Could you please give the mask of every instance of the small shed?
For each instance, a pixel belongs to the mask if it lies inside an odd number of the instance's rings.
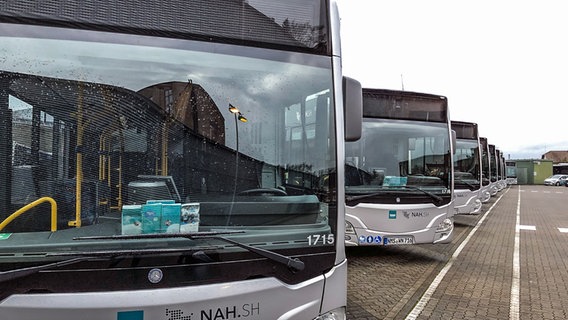
[[[523,159],[519,160],[515,160],[516,165],[517,181],[518,184],[523,184],[534,185],[543,184],[545,179],[553,174],[553,160],[533,159]]]

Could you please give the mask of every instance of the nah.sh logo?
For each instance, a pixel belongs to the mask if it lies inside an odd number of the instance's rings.
[[[389,219],[396,219],[397,215],[397,214],[396,210],[389,210]]]

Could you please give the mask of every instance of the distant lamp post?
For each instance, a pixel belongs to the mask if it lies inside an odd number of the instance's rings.
[[[239,109],[236,107],[229,103],[229,111],[234,114],[239,113]]]
[[[247,122],[248,120],[239,110],[239,109],[231,104],[229,104],[229,111],[235,115],[235,119],[242,122]]]
[[[231,204],[229,213],[228,218],[232,215],[232,211],[235,200],[236,191],[238,182],[238,170],[239,164],[238,166],[239,158],[239,137],[238,122],[240,121],[244,123],[248,121],[239,110],[238,108],[229,103],[229,111],[234,114],[235,122],[235,131],[236,137],[235,135],[236,144],[235,167],[235,176],[234,183],[233,198]]]
[[[249,120],[240,112],[238,108],[229,103],[229,107],[228,110],[232,113],[234,114],[235,122],[236,143],[237,159],[238,159],[239,142],[239,138],[238,121],[245,123]]]
[[[249,120],[246,118],[239,112],[238,116],[237,117],[238,120],[242,122],[246,122]]]

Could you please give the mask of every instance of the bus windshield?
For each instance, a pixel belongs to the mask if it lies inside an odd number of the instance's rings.
[[[363,94],[363,131],[361,140],[346,143],[346,159],[345,184],[348,206],[361,202],[376,203],[433,203],[437,205],[447,204],[450,200],[452,160],[450,152],[449,121],[447,114],[447,100],[443,97],[427,94],[376,89],[364,89]],[[392,197],[393,193],[406,195],[400,198]],[[371,194],[363,199],[361,194]]]
[[[487,138],[483,137],[480,137],[480,146],[482,154],[482,182],[483,186],[487,186],[491,183],[490,176],[491,178],[490,161],[489,147],[488,145]]]
[[[465,189],[476,190],[481,187],[480,180],[479,146],[476,140],[457,139],[457,144],[456,151],[454,155],[454,163],[455,161],[454,170],[454,181],[456,189]]]
[[[213,261],[259,257],[239,246],[209,238],[138,239],[118,240],[108,236],[220,232],[238,242],[259,244],[270,250],[285,250],[289,253],[333,252],[338,212],[330,204],[336,201],[334,179],[336,169],[332,69],[331,58],[323,55],[179,39],[108,33],[101,31],[60,29],[51,27],[4,24],[0,26],[0,50],[3,60],[0,76],[0,115],[3,126],[0,155],[8,180],[3,180],[0,209],[1,261],[12,263],[49,260],[61,253],[82,255],[97,251],[162,249],[207,250]]]
[[[497,182],[498,180],[498,161],[497,159],[495,145],[489,144],[488,146],[489,150],[489,154],[490,160],[489,158],[490,164],[490,178],[491,182]]]
[[[392,201],[392,192],[416,194],[419,198],[430,197],[417,189],[424,190],[434,194],[443,195],[447,194],[450,188],[449,181],[450,166],[447,160],[450,156],[449,151],[448,126],[442,123],[401,121],[382,119],[365,118],[363,124],[363,132],[362,137],[359,141],[346,143],[346,194],[354,195],[384,191],[384,196],[364,200],[379,203],[383,201]]]

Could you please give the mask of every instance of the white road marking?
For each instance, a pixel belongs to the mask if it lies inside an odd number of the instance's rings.
[[[568,228],[558,228],[559,232],[564,233],[568,233]]]
[[[412,320],[417,318],[423,310],[431,298],[438,286],[441,282],[463,249],[467,244],[488,215],[506,193],[503,193],[483,216],[478,222],[475,227],[471,230],[469,234],[456,250],[449,260],[428,288],[420,300],[406,318],[408,320]],[[507,193],[508,191],[511,189],[507,189]]]
[[[532,231],[536,230],[536,226],[524,225],[518,225],[517,223],[517,229],[516,227],[517,232],[519,230],[534,230]]]
[[[520,231],[521,227],[520,222],[520,205],[521,201],[520,192],[518,194],[518,198],[516,216],[516,221],[515,225],[516,227],[514,243],[513,268],[512,283],[511,287],[510,302],[510,307],[509,320],[515,320],[519,319],[519,315],[520,307],[519,303],[520,299]]]

